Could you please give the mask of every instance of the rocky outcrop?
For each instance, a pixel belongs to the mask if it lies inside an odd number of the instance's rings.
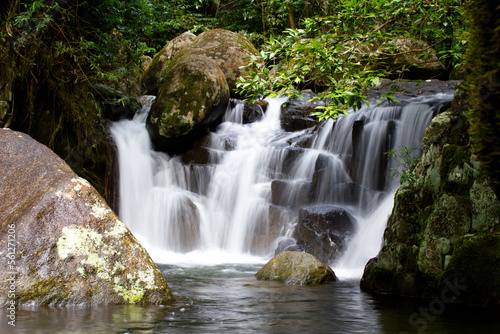
[[[365,92],[368,100],[375,101],[379,100],[381,96],[388,93],[392,94],[394,99],[402,101],[416,97],[423,96],[430,96],[441,93],[446,94],[454,94],[455,87],[461,82],[457,80],[451,80],[443,81],[435,79],[423,80],[416,80],[398,79],[396,80],[381,80],[380,85],[375,87],[371,87],[370,90]],[[449,108],[448,104],[443,110]]]
[[[310,254],[302,252],[293,252],[287,251],[279,254],[272,259],[256,273],[257,279],[262,280],[277,281],[292,285],[305,285],[335,282],[337,279],[332,269]]]
[[[0,171],[0,249],[1,253],[0,274],[0,304],[4,305],[12,300],[18,305],[44,305],[59,306],[74,305],[89,306],[115,304],[165,304],[172,301],[173,297],[164,277],[146,252],[127,228],[107,205],[103,199],[87,181],[77,176],[66,163],[46,147],[38,143],[26,134],[6,129],[0,129]],[[13,295],[7,292],[14,290]]]
[[[355,218],[343,209],[333,206],[325,205],[300,209],[299,212],[298,222],[294,231],[293,236],[296,240],[296,250],[303,251],[312,254],[324,263],[331,263],[342,255],[343,248],[353,234],[356,230],[356,222]]]
[[[189,148],[196,139],[207,133],[209,129],[220,122],[225,111],[229,100],[229,89],[224,75],[213,59],[201,55],[189,54],[172,61],[168,71],[163,78],[163,82],[160,86],[158,95],[150,110],[146,124],[153,143],[156,149],[173,153],[182,152]]]
[[[238,97],[234,90],[236,87],[236,81],[242,74],[244,70],[240,68],[248,64],[248,58],[258,54],[257,50],[250,41],[249,41],[242,35],[231,31],[220,29],[212,29],[204,32],[198,36],[188,48],[185,48],[179,52],[179,56],[192,55],[196,55],[205,56],[215,61],[217,65],[223,72],[229,87],[232,97]],[[166,73],[169,69],[165,66],[161,73]],[[160,80],[164,80],[164,76],[160,74]]]
[[[96,90],[94,95],[96,99],[102,106],[102,113],[103,117],[112,121],[118,121],[124,119],[132,119],[137,111],[142,108],[141,102],[137,99],[131,96],[127,96],[122,92],[103,84],[96,84],[92,87]]]
[[[435,117],[427,129],[423,142],[423,155],[414,168],[407,173],[403,183],[395,195],[395,204],[384,235],[384,246],[377,258],[371,260],[366,266],[361,286],[376,293],[393,294],[426,298],[441,298],[443,289],[451,289],[450,285],[461,287],[449,302],[465,303],[474,305],[487,306],[500,304],[500,204],[493,191],[488,185],[488,180],[480,176],[479,165],[470,152],[466,119],[454,111],[447,111]]]
[[[160,79],[160,73],[167,63],[182,49],[190,46],[196,38],[196,35],[190,32],[186,32],[169,41],[154,57],[144,73],[142,80],[142,86],[146,93],[150,95],[156,95],[158,92],[158,84]]]

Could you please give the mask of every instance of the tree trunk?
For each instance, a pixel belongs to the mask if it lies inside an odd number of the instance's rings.
[[[286,0],[285,3],[287,7],[288,12],[288,16],[291,30],[292,29],[296,29],[297,28],[295,23],[294,14],[293,16],[292,6],[289,0]]]

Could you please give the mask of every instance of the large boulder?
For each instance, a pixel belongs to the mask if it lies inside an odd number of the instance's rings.
[[[158,82],[160,79],[160,73],[167,63],[182,49],[190,46],[196,38],[196,35],[190,32],[184,32],[184,33],[171,40],[156,54],[147,68],[142,78],[142,86],[146,93],[150,95],[156,95],[158,92]]]
[[[488,180],[480,176],[479,164],[469,150],[469,139],[467,135],[467,120],[457,112],[452,112],[456,106],[450,110],[436,116],[427,129],[423,142],[423,155],[416,165],[408,173],[408,177],[396,193],[394,207],[384,234],[384,246],[376,258],[372,259],[366,266],[361,285],[365,289],[378,293],[441,299],[445,291],[452,291],[446,294],[446,303],[456,302],[480,306],[500,305],[500,225],[500,202],[488,184]]]
[[[432,79],[444,75],[445,69],[442,63],[437,56],[436,52],[424,41],[408,38],[401,38],[390,42],[384,43],[379,50],[383,52],[378,63],[374,66],[389,66],[391,70],[397,70],[405,68],[403,75],[405,79]],[[395,73],[395,77],[401,74]]]
[[[91,185],[85,180],[77,176],[66,163],[46,147],[25,134],[6,129],[0,129],[0,200],[0,281],[4,283],[0,285],[0,304],[5,305],[14,301],[19,305],[42,305],[61,306],[70,305],[89,306],[115,304],[165,304],[172,301],[173,297],[164,277],[144,249]]]
[[[292,285],[305,285],[327,283],[333,282],[337,280],[335,274],[331,268],[323,263],[313,256],[307,253],[286,251],[277,255],[259,270],[256,274],[257,279],[262,280],[277,281]]]
[[[298,221],[294,231],[293,236],[296,240],[296,246],[298,250],[307,252],[313,255],[323,262],[330,263],[339,257],[348,241],[356,230],[356,221],[354,217],[342,208],[326,205],[317,206],[300,209]]]
[[[174,59],[170,65],[168,71],[163,78],[163,82],[160,86],[158,95],[150,110],[146,125],[153,143],[157,149],[171,153],[177,153],[182,152],[189,148],[196,139],[206,134],[209,129],[220,123],[226,109],[229,99],[229,89],[224,74],[214,60],[202,55],[188,54],[184,56]]]
[[[205,56],[215,61],[217,65],[223,72],[229,87],[232,97],[239,97],[234,91],[237,79],[244,73],[241,67],[247,65],[251,56],[258,55],[258,51],[246,37],[237,33],[221,29],[212,29],[204,32],[197,37],[189,47],[181,50],[177,55],[181,57],[188,55],[196,55]],[[160,75],[160,80],[166,81],[164,74],[168,71],[170,66],[165,66]]]

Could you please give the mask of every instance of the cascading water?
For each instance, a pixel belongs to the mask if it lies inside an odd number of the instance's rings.
[[[144,125],[148,107],[133,118],[115,123],[111,130],[119,151],[120,187],[120,217],[147,248],[156,262],[169,263],[180,261],[205,262],[207,257],[213,262],[252,261],[270,258],[282,242],[290,238],[298,217],[298,208],[319,205],[334,205],[342,208],[355,218],[358,232],[351,238],[344,256],[333,266],[346,276],[359,276],[368,259],[376,255],[380,248],[384,229],[393,204],[392,199],[398,181],[389,177],[389,170],[399,167],[392,161],[388,161],[385,154],[389,149],[404,146],[420,149],[420,143],[427,125],[440,106],[450,101],[452,95],[440,95],[395,106],[366,107],[350,116],[324,122],[310,145],[297,145],[304,132],[285,132],[280,125],[281,106],[285,99],[270,99],[268,108],[262,119],[250,124],[242,124],[243,103],[238,101],[233,102],[217,131],[211,133],[203,149],[210,157],[203,163],[185,163],[179,158],[153,151]]]

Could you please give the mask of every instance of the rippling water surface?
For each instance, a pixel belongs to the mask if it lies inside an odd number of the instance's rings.
[[[91,308],[68,308],[58,309],[44,308],[17,310],[16,328],[7,325],[5,313],[1,313],[0,333],[193,333],[384,333],[498,333],[500,322],[491,311],[453,309],[448,305],[442,315],[435,316],[427,312],[428,319],[419,315],[419,310],[428,308],[428,303],[419,304],[407,300],[375,299],[369,294],[360,291],[358,280],[343,280],[332,284],[313,286],[288,286],[280,283],[257,281],[253,275],[262,264],[231,265],[225,264],[212,266],[194,266],[160,265],[177,300],[173,305],[164,307],[121,306]]]

